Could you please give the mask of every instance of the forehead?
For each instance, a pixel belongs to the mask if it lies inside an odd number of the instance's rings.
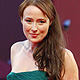
[[[23,17],[28,16],[41,17],[45,17],[46,19],[46,14],[40,9],[37,7],[33,5],[28,5],[30,6],[26,7],[23,13]]]

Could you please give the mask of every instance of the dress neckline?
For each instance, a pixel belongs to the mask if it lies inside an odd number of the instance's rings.
[[[38,70],[33,70],[35,71],[31,71],[21,72],[12,72],[10,73],[17,74],[28,73],[40,72],[44,72],[46,71]]]

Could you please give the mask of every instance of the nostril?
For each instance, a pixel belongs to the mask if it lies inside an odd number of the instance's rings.
[[[35,31],[36,33],[37,29],[36,27],[32,27],[31,29],[34,33]]]
[[[30,31],[34,32],[37,32],[37,29],[33,29]]]
[[[32,27],[31,29],[34,33],[35,32],[38,30],[36,27]]]

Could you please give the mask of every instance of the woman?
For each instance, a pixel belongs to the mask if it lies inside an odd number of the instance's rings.
[[[52,0],[24,0],[20,6],[19,7],[19,15],[21,19],[21,22],[23,26],[23,30],[25,37],[26,35],[27,40],[19,42],[16,43],[12,45],[11,50],[11,59],[12,69],[11,73],[7,76],[7,80],[78,80],[78,68],[75,60],[72,53],[69,50],[65,49],[63,37],[60,23],[59,22],[57,13],[53,4],[51,1]]]

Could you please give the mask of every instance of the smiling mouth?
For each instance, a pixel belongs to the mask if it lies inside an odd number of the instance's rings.
[[[36,38],[39,34],[30,33],[30,35],[34,38]]]

